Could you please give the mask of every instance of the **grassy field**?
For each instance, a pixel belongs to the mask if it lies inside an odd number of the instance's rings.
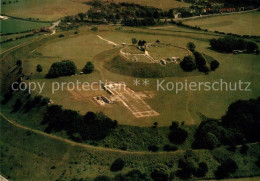
[[[260,11],[255,11],[253,12],[244,13],[238,14],[226,15],[210,17],[195,19],[197,20],[191,20],[183,21],[183,23],[188,25],[195,26],[199,26],[199,27],[213,31],[218,31],[228,33],[232,33],[242,35],[260,35],[260,26],[258,22],[259,22],[260,16]]]
[[[42,27],[48,27],[52,25],[50,23],[34,22],[28,21],[17,19],[12,19],[11,17],[11,19],[0,21],[1,31],[2,34],[13,33],[17,33],[30,30],[39,29]]]
[[[34,1],[28,0],[20,0],[16,3],[14,3],[3,5],[2,6],[1,13],[12,16],[23,18],[31,18],[35,19],[39,18],[39,20],[46,21],[52,21],[56,20],[65,16],[72,15],[76,14],[80,12],[86,12],[89,8],[89,6],[80,2],[75,1],[71,0],[32,0]],[[7,0],[3,0],[6,1],[7,3]]]
[[[24,64],[24,70],[27,76],[32,74],[32,81],[37,81],[41,83],[46,82],[45,88],[42,94],[52,99],[56,104],[60,104],[67,108],[76,110],[83,114],[87,111],[102,111],[112,118],[118,120],[120,124],[144,126],[150,126],[156,121],[162,126],[167,126],[174,120],[188,124],[195,124],[200,122],[202,114],[208,117],[219,118],[225,114],[229,104],[239,99],[246,99],[258,97],[260,88],[258,75],[260,66],[258,55],[243,54],[239,55],[225,54],[218,53],[209,49],[209,44],[207,39],[214,37],[213,35],[206,35],[194,33],[174,33],[170,31],[166,31],[131,28],[120,31],[113,31],[114,27],[105,28],[100,26],[100,31],[96,33],[104,38],[119,44],[123,42],[131,45],[131,38],[144,39],[148,42],[154,42],[158,39],[162,41],[185,47],[188,41],[192,41],[196,44],[197,50],[213,57],[220,62],[220,67],[216,72],[212,72],[206,76],[201,73],[185,73],[177,66],[171,70],[175,72],[174,77],[165,78],[165,82],[187,82],[211,82],[223,80],[234,82],[239,80],[252,82],[251,89],[253,91],[247,92],[236,91],[231,93],[227,91],[181,91],[181,92],[157,90],[156,83],[157,79],[147,79],[151,82],[149,86],[134,86],[133,83],[134,78],[126,74],[128,70],[121,72],[116,69],[104,69],[104,63],[109,61],[118,54],[119,47],[115,48],[110,44],[100,39],[94,34],[82,29],[78,35],[65,36],[63,40],[60,38],[52,42],[38,48],[25,59]],[[83,82],[87,81],[90,82],[101,80],[105,81],[124,82],[136,92],[149,92],[154,96],[144,101],[161,115],[139,119],[134,117],[129,110],[124,107],[119,101],[112,105],[102,107],[92,102],[92,96],[97,96],[97,92],[88,90],[87,95],[84,99],[77,100],[67,89],[52,94],[51,89],[51,85],[53,81],[61,82],[68,81],[76,82],[76,80]],[[90,60],[94,62],[96,69],[91,75],[80,75],[69,77],[64,77],[52,80],[43,79],[52,63],[66,59],[74,60],[80,72],[86,62]],[[41,64],[43,67],[43,73],[36,73],[36,64]],[[158,79],[159,82],[164,79]]]

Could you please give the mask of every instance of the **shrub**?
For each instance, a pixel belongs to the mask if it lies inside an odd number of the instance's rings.
[[[189,50],[193,52],[194,51],[196,47],[194,43],[192,42],[188,42],[187,47]]]
[[[20,98],[17,98],[15,103],[13,107],[13,110],[14,112],[19,110],[21,108],[22,104],[22,102]]]
[[[201,72],[206,73],[204,74],[208,74],[210,70],[209,69],[207,66],[203,65],[204,66],[198,66],[198,70]]]
[[[193,53],[194,57],[195,55],[195,60],[197,67],[205,66],[206,65],[206,61],[202,54],[196,51],[194,52]]]
[[[21,66],[22,65],[22,61],[21,60],[17,60],[16,63],[17,66]]]
[[[246,145],[242,145],[241,150],[240,148],[240,153],[244,155],[246,155],[248,150],[248,146]]]
[[[43,69],[41,65],[39,63],[36,67],[36,71],[40,73],[40,71],[41,73]]]
[[[169,179],[169,172],[167,166],[160,164],[158,165],[157,165],[153,171],[152,170],[151,176],[154,181],[165,181]]]
[[[188,132],[185,130],[181,128],[177,128],[177,129],[171,131],[171,132],[168,137],[171,142],[175,144],[183,144],[188,136]]]
[[[99,176],[95,178],[94,181],[112,181],[110,177],[106,176]]]
[[[89,74],[93,72],[94,68],[94,64],[92,62],[88,61],[85,66],[82,70],[84,74]]]
[[[148,150],[153,152],[157,152],[159,149],[160,148],[156,145],[150,145],[149,147],[148,145]]]
[[[133,45],[135,45],[137,43],[137,39],[136,38],[132,38],[132,40],[131,40]]]
[[[174,151],[178,150],[178,147],[173,145],[168,145],[168,144],[164,146],[163,149],[165,151]]]
[[[210,67],[212,71],[215,71],[219,66],[219,62],[217,60],[213,60],[210,64]]]
[[[50,101],[50,99],[48,98],[43,98],[41,102],[42,107],[43,106],[47,105]]]
[[[221,164],[217,169],[215,173],[215,177],[218,179],[222,179],[226,178],[231,174],[235,173],[238,168],[237,164],[236,163],[236,162],[231,159],[228,159],[226,160],[222,163]]]
[[[201,162],[200,164],[199,162],[198,169],[197,167],[196,171],[194,171],[193,175],[196,177],[205,177],[207,172],[208,172],[208,167],[206,163],[207,162]]]
[[[98,29],[97,27],[93,27],[92,26],[91,31],[95,32],[99,30]]]
[[[122,170],[123,169],[125,164],[124,161],[120,158],[119,158],[115,160],[110,167],[110,169],[112,172],[116,172]]]

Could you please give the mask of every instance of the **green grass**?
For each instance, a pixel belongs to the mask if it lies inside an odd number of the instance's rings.
[[[195,20],[191,20],[183,21],[183,23],[189,25],[194,26],[198,26],[204,29],[207,29],[213,31],[218,31],[228,33],[232,33],[242,35],[260,35],[260,26],[258,22],[260,17],[260,13],[259,11],[255,11],[253,12],[245,13],[229,15],[214,16],[212,17],[200,18]]]
[[[11,17],[11,19],[0,21],[1,31],[2,34],[13,33],[17,33],[30,30],[39,29],[42,27],[48,27],[52,25],[49,23],[35,22],[27,21],[19,19],[12,19]]]
[[[19,0],[19,2],[10,4],[2,5],[1,13],[12,16],[23,18],[29,18],[38,19],[44,21],[53,21],[69,15],[74,15],[80,12],[86,12],[89,8],[89,6],[84,4],[83,3],[79,1],[67,0],[33,0],[35,1],[27,0]],[[7,2],[9,1],[5,0],[3,0]]]
[[[102,111],[113,119],[119,120],[119,124],[139,126],[146,126],[150,127],[155,121],[159,123],[159,126],[169,126],[173,120],[181,122],[183,121],[187,124],[198,124],[201,120],[201,115],[214,118],[221,118],[225,113],[229,105],[233,102],[239,99],[246,99],[255,98],[259,96],[260,89],[258,71],[260,67],[259,56],[251,54],[241,54],[237,55],[229,54],[222,54],[209,49],[209,42],[206,40],[215,36],[214,35],[191,33],[175,33],[170,31],[166,31],[132,28],[125,28],[121,31],[114,31],[114,27],[109,27],[99,26],[100,31],[96,33],[104,38],[119,44],[125,42],[131,45],[131,38],[143,39],[149,42],[155,42],[158,38],[161,42],[170,43],[184,47],[189,41],[193,41],[196,45],[198,51],[216,59],[220,62],[220,68],[206,76],[196,71],[189,73],[183,72],[178,65],[172,65],[162,66],[158,64],[152,64],[150,65],[117,59],[111,60],[118,54],[119,48],[115,48],[111,45],[100,39],[94,34],[89,32],[89,28],[81,28],[78,35],[65,35],[65,37],[57,39],[38,48],[24,60],[24,73],[29,76],[32,72],[31,80],[42,83],[46,82],[42,95],[51,98],[56,104],[60,104],[67,108],[76,110],[83,114],[87,111]],[[93,103],[92,97],[105,94],[105,92],[87,91],[85,97],[77,101],[67,90],[51,93],[51,81],[66,82],[79,80],[81,82],[91,82],[101,80],[105,81],[124,82],[131,88],[137,92],[142,92],[147,91],[154,96],[145,100],[160,116],[149,117],[138,119],[133,116],[130,111],[123,106],[120,102],[115,102],[114,105],[102,107]],[[156,83],[156,79],[149,78],[150,82],[150,86],[133,86],[133,72],[148,65],[146,72],[150,69],[158,74],[161,69],[171,77],[165,78],[165,82],[183,82],[187,81],[204,82],[211,82],[223,80],[235,82],[240,80],[245,81],[252,81],[251,92],[244,92],[238,91],[234,92],[220,91],[182,91],[177,93],[174,91],[157,91]],[[44,79],[44,76],[48,71],[52,63],[65,59],[69,59],[75,62],[80,72],[86,62],[90,60],[94,62],[96,69],[92,74],[58,78],[53,80]],[[35,71],[37,63],[43,65],[43,72],[39,74]]]

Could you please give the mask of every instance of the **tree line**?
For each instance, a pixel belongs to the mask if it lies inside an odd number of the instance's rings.
[[[248,41],[241,39],[230,37],[225,37],[223,38],[215,39],[215,38],[210,40],[210,42],[211,48],[217,51],[222,52],[230,53],[234,51],[235,50],[240,50],[245,51],[249,53],[255,53],[253,52],[259,53],[259,49],[258,45],[254,42]]]
[[[46,73],[46,78],[57,78],[63,76],[70,76],[76,74],[77,68],[74,62],[69,60],[64,60],[60,62],[56,62],[52,64],[48,73],[47,75]],[[92,72],[93,72],[94,68],[94,64],[92,62],[88,61],[82,70],[82,71],[84,74],[88,74]]]
[[[231,146],[248,143],[256,142],[260,142],[260,97],[256,99],[251,99],[247,101],[241,100],[235,102],[230,105],[225,115],[220,120],[212,119],[207,119],[206,121],[202,121],[197,130],[195,134],[195,140],[193,144],[193,148],[198,149],[213,149],[221,145],[227,145]]]
[[[101,112],[97,113],[92,112],[88,112],[83,116],[76,111],[71,110],[67,109],[62,109],[61,105],[52,105],[47,107],[45,114],[44,112],[43,120],[41,124],[48,125],[44,132],[53,132],[66,131],[70,138],[76,141],[99,140],[104,139],[111,131],[117,127],[117,121],[111,119],[105,115]]]

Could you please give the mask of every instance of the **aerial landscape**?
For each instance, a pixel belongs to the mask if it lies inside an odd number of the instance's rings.
[[[206,180],[255,181],[260,180],[260,39],[260,0],[31,0],[2,0],[0,20],[0,174],[0,180],[85,181],[162,181],[185,180]]]

